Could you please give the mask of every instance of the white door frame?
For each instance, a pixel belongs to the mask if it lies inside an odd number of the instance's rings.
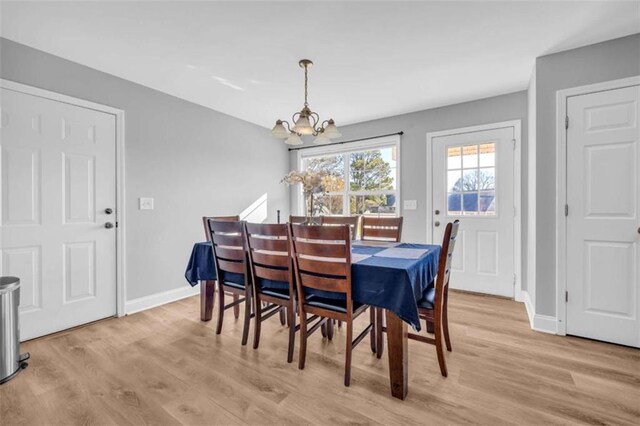
[[[556,157],[556,271],[556,299],[557,335],[566,335],[566,318],[567,258],[566,254],[567,246],[566,234],[567,230],[567,216],[565,216],[565,206],[567,202],[567,130],[565,122],[567,115],[567,108],[568,98],[576,96],[640,85],[640,76],[632,77],[565,89],[557,91],[556,98],[556,144],[557,148]]]
[[[125,315],[126,280],[125,271],[125,191],[125,112],[122,110],[38,88],[3,79],[0,79],[0,87],[9,90],[56,101],[114,115],[116,120],[116,215],[115,219],[117,224],[116,229],[116,312],[117,317]]]
[[[517,301],[524,301],[524,295],[522,289],[522,254],[521,218],[522,206],[521,195],[522,191],[521,184],[521,120],[511,120],[507,121],[487,124],[432,132],[428,132],[426,136],[426,164],[428,168],[426,179],[426,212],[427,232],[426,239],[427,243],[433,244],[433,193],[433,174],[432,159],[433,139],[439,137],[512,127],[514,128],[514,137],[515,141],[514,152],[514,202],[515,206],[514,229],[514,270],[516,281],[514,288],[514,299]]]

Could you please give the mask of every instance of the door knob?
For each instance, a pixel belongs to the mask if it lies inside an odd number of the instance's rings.
[[[440,226],[440,222],[438,221],[437,221],[433,224],[437,227]]]
[[[440,210],[436,209],[435,211],[435,215],[439,215],[440,214]]]
[[[113,223],[109,222],[108,222],[104,224],[105,228],[110,229],[114,227]]]
[[[113,213],[113,210],[110,208],[106,208],[105,210],[105,214],[109,215]]]

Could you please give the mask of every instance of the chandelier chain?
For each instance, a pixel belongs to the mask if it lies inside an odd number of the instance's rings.
[[[307,107],[308,107],[308,100],[307,102],[308,94],[308,66],[306,65],[304,66],[305,74],[305,94],[304,92],[305,99],[304,106]]]

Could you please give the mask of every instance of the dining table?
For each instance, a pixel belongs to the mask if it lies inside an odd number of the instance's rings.
[[[404,400],[408,392],[408,326],[419,332],[421,326],[418,311],[418,301],[424,297],[435,279],[441,247],[436,245],[374,241],[353,241],[352,246],[352,296],[354,301],[385,310],[390,383],[392,396]],[[194,244],[185,273],[186,280],[193,286],[200,284],[201,306],[201,321],[209,321],[212,316],[216,275],[212,246],[210,242],[199,242]],[[286,288],[287,282],[263,282],[262,287]]]

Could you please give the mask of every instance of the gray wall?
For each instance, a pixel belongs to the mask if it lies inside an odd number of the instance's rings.
[[[536,130],[537,194],[536,225],[537,229],[536,266],[536,314],[556,316],[555,244],[556,150],[556,94],[558,90],[628,77],[640,74],[640,33],[630,36],[538,58],[536,62],[536,111],[537,119]]]
[[[523,91],[444,107],[427,110],[340,127],[344,140],[356,139],[400,131],[404,131],[401,141],[401,200],[416,199],[418,206],[417,210],[404,210],[403,239],[416,242],[425,242],[427,233],[426,190],[426,134],[430,132],[518,119],[522,121],[522,169],[523,211],[526,212],[527,192],[526,166],[527,162],[527,93]],[[523,258],[527,246],[526,239],[527,220],[523,214],[522,234],[523,238]],[[292,153],[290,160],[292,169],[296,167],[296,156]],[[523,266],[523,286],[525,285],[526,262]]]
[[[267,193],[268,219],[275,221],[275,209],[283,209],[283,215],[288,215],[289,195],[287,189],[279,183],[289,166],[284,144],[271,138],[266,129],[148,88],[4,39],[0,39],[1,66],[0,73],[1,78],[37,87],[125,110],[126,200],[127,300],[187,286],[183,275],[193,242],[203,240],[201,215],[238,214],[263,195]],[[141,196],[155,197],[155,211],[139,211],[137,199]]]

